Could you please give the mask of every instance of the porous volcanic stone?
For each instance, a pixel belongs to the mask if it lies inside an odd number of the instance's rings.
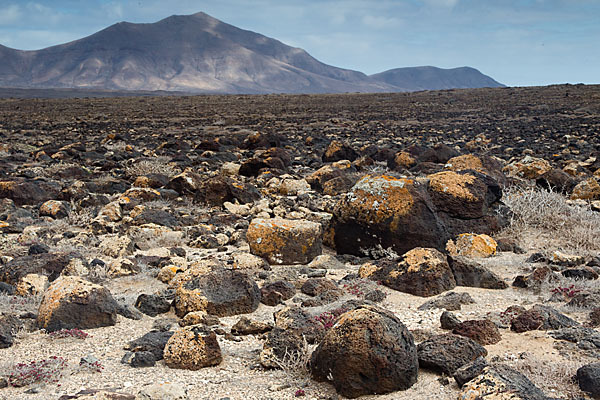
[[[173,368],[193,370],[198,370],[205,367],[219,365],[222,360],[221,350],[215,333],[197,325],[180,329],[173,334],[166,344],[163,355],[165,363],[168,367]]]
[[[55,331],[63,329],[91,329],[106,326],[116,325],[118,304],[107,289],[77,277],[65,276],[57,279],[45,292],[38,312],[37,323],[40,328],[49,331]]]
[[[271,219],[255,219],[251,221],[246,237],[249,244],[251,253],[265,258],[272,264],[307,264],[322,252],[322,229],[319,223],[301,220],[290,220],[279,218]]]
[[[296,294],[296,289],[294,285],[288,281],[284,281],[280,280],[266,284],[261,288],[261,303],[271,306],[275,306],[286,300],[291,298]]]
[[[499,364],[495,364],[484,368],[481,374],[472,380],[464,384],[461,392],[458,397],[458,400],[471,400],[487,398],[502,398],[518,400],[548,400],[548,397],[525,376],[519,372],[507,366]]]
[[[383,284],[393,289],[419,296],[427,297],[439,294],[455,287],[456,285],[452,271],[449,266],[445,256],[436,249],[426,248],[416,248],[404,254],[399,262],[388,260],[381,261],[379,270],[374,273],[373,277],[383,282]]]
[[[417,348],[420,367],[436,370],[452,375],[457,369],[481,356],[487,356],[487,350],[482,346],[476,342],[468,338],[462,336],[451,334],[444,334],[435,336],[419,344]]]
[[[456,286],[476,287],[490,289],[504,289],[508,287],[507,283],[494,273],[474,260],[461,256],[455,256],[453,257],[448,257],[448,261],[456,282]]]
[[[596,397],[600,396],[600,363],[593,363],[582,366],[578,369],[576,374],[576,378],[582,391],[589,392],[592,396]]]
[[[311,368],[314,378],[320,381],[330,380],[338,392],[344,396],[352,398],[368,394],[380,394],[400,390],[406,390],[417,381],[418,367],[416,349],[412,336],[400,320],[391,313],[373,306],[362,306],[341,316],[337,322],[327,333],[311,357]]]
[[[205,311],[210,314],[218,316],[229,316],[253,312],[257,309],[260,301],[260,291],[255,281],[246,274],[235,270],[218,270],[206,273],[192,270],[186,272],[176,288],[174,302],[176,313],[180,318],[193,311]]]
[[[472,339],[482,345],[496,344],[502,339],[499,331],[495,324],[491,321],[483,319],[485,320],[468,320],[461,323],[452,329],[452,333]]]

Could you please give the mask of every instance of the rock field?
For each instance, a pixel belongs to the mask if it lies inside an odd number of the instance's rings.
[[[562,85],[537,88],[507,88],[388,94],[144,97],[60,99],[0,99],[0,399],[153,399],[432,399],[586,399],[600,394],[600,248],[600,86]]]

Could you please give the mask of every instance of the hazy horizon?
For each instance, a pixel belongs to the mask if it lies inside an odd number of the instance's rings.
[[[508,86],[531,86],[568,83],[600,83],[597,71],[600,60],[597,44],[600,40],[600,1],[584,0],[532,0],[528,1],[504,0],[492,3],[469,0],[411,0],[403,1],[385,0],[374,2],[366,0],[277,1],[263,0],[249,3],[238,0],[214,1],[179,1],[175,4],[151,0],[106,1],[102,0],[79,1],[69,0],[22,2],[0,0],[0,44],[20,50],[34,50],[64,43],[88,36],[117,22],[152,23],[174,14],[192,14],[201,11],[232,25],[277,39],[289,45],[302,48],[324,63],[372,74],[395,68],[430,65],[442,68],[472,67]]]

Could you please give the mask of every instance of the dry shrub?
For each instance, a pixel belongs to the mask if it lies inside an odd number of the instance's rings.
[[[563,194],[538,188],[525,188],[509,187],[503,191],[503,201],[514,214],[509,225],[501,235],[509,237],[515,237],[520,240],[522,245],[531,249],[551,250],[558,249],[577,252],[581,254],[590,254],[600,250],[600,244],[597,239],[600,235],[600,214],[591,210],[589,206],[578,206],[568,203],[566,198]]]
[[[159,158],[148,160],[142,160],[135,163],[127,167],[126,172],[131,177],[136,177],[141,176],[152,173],[157,174],[161,174],[166,176],[170,178],[173,177],[181,172],[178,168],[174,167],[168,163],[169,159],[165,157],[157,157]]]
[[[589,362],[582,360],[570,360],[566,359],[554,360],[542,360],[529,353],[524,353],[519,358],[506,362],[509,366],[520,372],[528,378],[547,395],[563,399],[579,399],[583,397],[583,393],[579,389],[578,385],[574,378],[576,374],[577,369]]]
[[[310,380],[311,373],[310,375],[309,363],[311,356],[312,350],[305,337],[300,348],[296,351],[290,351],[286,350],[282,358],[275,357],[274,360],[277,365],[284,373],[286,377],[286,383],[292,386],[305,387]]]

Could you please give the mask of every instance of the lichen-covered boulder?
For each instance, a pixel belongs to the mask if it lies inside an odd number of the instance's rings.
[[[13,200],[15,205],[35,205],[50,200],[56,199],[60,197],[61,187],[57,184],[49,182],[33,180],[29,180],[25,181],[21,180],[6,180],[4,181],[0,181],[0,198],[7,198]]]
[[[174,333],[168,341],[164,349],[163,355],[165,363],[169,368],[185,369],[190,370],[198,370],[205,367],[219,365],[222,360],[221,350],[217,340],[216,334],[199,325],[194,325],[180,329]]]
[[[336,205],[333,212],[334,216],[326,236],[327,242],[333,246],[339,253],[352,254],[360,256],[371,255],[373,249],[391,249],[398,253],[403,253],[416,247],[431,247],[442,249],[449,236],[444,226],[437,217],[425,189],[414,181],[409,179],[396,178],[384,175],[375,176],[367,175],[358,181],[347,195],[342,198]]]
[[[255,281],[246,274],[236,270],[218,270],[207,272],[192,268],[184,273],[176,284],[174,302],[176,314],[180,317],[184,317],[187,313],[195,311],[205,311],[211,315],[222,316],[229,316],[254,312],[258,307],[260,300],[260,291]]]
[[[306,180],[313,189],[319,191],[323,191],[325,183],[336,178],[345,178],[352,179],[352,177],[356,171],[356,168],[347,160],[342,160],[322,167],[307,177]]]
[[[118,303],[114,300],[108,289],[84,280],[78,277],[61,276],[45,292],[38,311],[37,323],[40,329],[44,329],[48,331],[55,331],[63,329],[90,329],[115,325],[117,318]]]
[[[410,388],[417,381],[418,369],[417,353],[412,335],[397,317],[391,312],[372,306],[365,305],[343,314],[331,329],[327,333],[311,357],[311,370],[314,377],[320,381],[329,380],[340,394],[349,398],[354,398],[368,394],[381,394]]]
[[[505,187],[507,182],[506,177],[502,171],[503,167],[502,162],[495,158],[490,156],[470,154],[465,154],[450,158],[444,166],[445,169],[456,172],[463,171],[474,171],[488,176],[494,179],[501,187]]]
[[[446,248],[451,256],[463,256],[477,258],[486,258],[495,255],[498,246],[495,240],[489,236],[484,234],[462,233],[455,240],[451,240],[447,243]]]
[[[513,162],[507,165],[503,170],[509,177],[513,177],[525,179],[534,180],[539,178],[552,170],[552,167],[548,161],[543,159],[529,156],[526,156],[521,160]]]
[[[302,220],[289,220],[280,218],[264,219],[257,218],[251,221],[246,236],[251,253],[267,259],[270,264],[307,264],[322,252],[322,228],[319,223]]]
[[[518,371],[514,370],[507,366],[499,364],[495,364],[484,368],[481,374],[464,385],[458,397],[458,400],[476,400],[486,398],[494,399],[529,400],[545,400],[549,399],[545,394],[526,377]]]
[[[354,161],[358,156],[357,152],[348,145],[334,139],[328,146],[325,152],[322,157],[323,162],[332,162],[344,160]]]
[[[48,216],[57,219],[63,218],[67,217],[70,211],[69,207],[67,203],[63,201],[53,200],[48,200],[41,205],[39,209],[39,216]]]
[[[445,212],[454,217],[461,218],[480,218],[485,214],[488,203],[488,186],[485,181],[475,174],[464,171],[459,172],[449,171],[443,171],[428,176],[429,180],[428,188],[433,202],[438,210]]]
[[[570,197],[573,200],[596,200],[600,199],[600,185],[597,179],[592,177],[585,180],[579,183],[574,187]]]
[[[385,285],[393,289],[418,296],[427,297],[436,295],[448,290],[453,289],[456,285],[453,273],[449,266],[446,257],[442,253],[435,249],[427,248],[416,248],[405,253],[399,261],[388,260],[384,260],[379,263],[379,267],[372,272],[371,278],[380,281]]]

